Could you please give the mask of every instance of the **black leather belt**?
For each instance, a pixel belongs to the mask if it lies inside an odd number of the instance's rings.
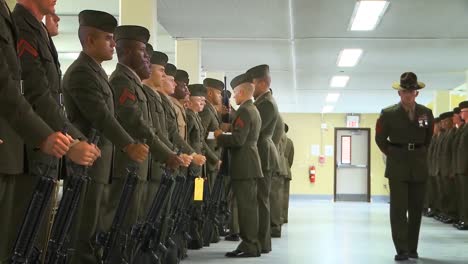
[[[424,145],[424,144],[409,143],[405,144],[394,143],[390,143],[391,146],[394,147],[410,151],[415,151],[413,150],[419,149],[425,146]]]

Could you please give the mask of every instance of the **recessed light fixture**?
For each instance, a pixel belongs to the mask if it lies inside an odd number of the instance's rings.
[[[343,49],[339,54],[337,63],[338,67],[352,67],[356,66],[360,59],[363,52],[363,50],[361,49]]]
[[[334,103],[337,102],[340,96],[340,94],[338,93],[329,93],[326,98],[326,102],[330,103]]]
[[[334,106],[330,105],[326,105],[322,108],[322,112],[320,113],[329,113],[333,111],[334,110]]]
[[[346,86],[350,78],[349,76],[343,75],[336,75],[331,78],[330,85],[331,87],[335,87],[342,88]]]
[[[350,31],[367,31],[374,30],[380,21],[387,8],[389,4],[389,1],[379,0],[358,0],[355,7],[351,20],[350,25]]]
[[[70,60],[75,60],[79,57],[80,53],[78,52],[59,52],[58,55],[59,59]]]

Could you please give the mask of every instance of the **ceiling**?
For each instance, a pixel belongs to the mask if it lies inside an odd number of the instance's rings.
[[[175,50],[174,39],[201,39],[202,71],[225,72],[228,81],[238,74],[257,64],[269,63],[272,74],[272,87],[281,112],[320,112],[326,103],[325,98],[330,91],[339,92],[341,96],[336,104],[333,112],[346,113],[374,113],[385,107],[398,101],[398,96],[391,87],[391,83],[398,80],[403,71],[414,71],[427,86],[421,93],[418,102],[426,104],[432,100],[435,91],[452,89],[465,83],[468,60],[468,32],[465,28],[468,24],[468,1],[464,0],[392,0],[386,12],[376,30],[367,32],[350,32],[348,28],[355,2],[351,0],[233,0],[158,0],[158,24],[157,48],[166,52],[173,61]],[[60,52],[77,52],[80,48],[76,37],[77,23],[76,15],[82,7],[104,10],[118,16],[119,10],[118,0],[97,1],[83,0],[76,2],[62,0],[57,3],[57,12],[62,16],[61,33],[55,41]],[[338,54],[344,48],[360,48],[365,51],[357,66],[352,68],[340,68],[336,66]],[[351,77],[346,89],[329,88],[329,81],[334,74],[345,74]],[[72,61],[65,58],[68,53],[62,53],[64,68]],[[116,62],[106,64],[106,70],[111,72]]]

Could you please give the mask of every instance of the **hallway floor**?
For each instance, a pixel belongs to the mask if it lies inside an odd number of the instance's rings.
[[[236,248],[238,242],[223,241],[198,251],[189,251],[189,258],[182,262],[187,264],[232,263],[304,264],[359,264],[370,263],[374,264],[395,263],[455,264],[468,264],[468,231],[459,231],[448,225],[443,224],[431,218],[423,217],[423,224],[421,231],[419,250],[420,259],[401,262],[394,262],[393,258],[395,253],[391,237],[387,203],[334,203],[327,201],[316,201],[305,198],[292,198],[290,206],[289,224],[283,226],[283,238],[273,239],[273,251],[259,258],[241,259],[231,259],[223,257],[225,253]]]

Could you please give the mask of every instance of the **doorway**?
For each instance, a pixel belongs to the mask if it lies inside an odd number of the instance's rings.
[[[335,156],[334,189],[334,201],[345,201],[370,202],[370,128],[335,128]]]

